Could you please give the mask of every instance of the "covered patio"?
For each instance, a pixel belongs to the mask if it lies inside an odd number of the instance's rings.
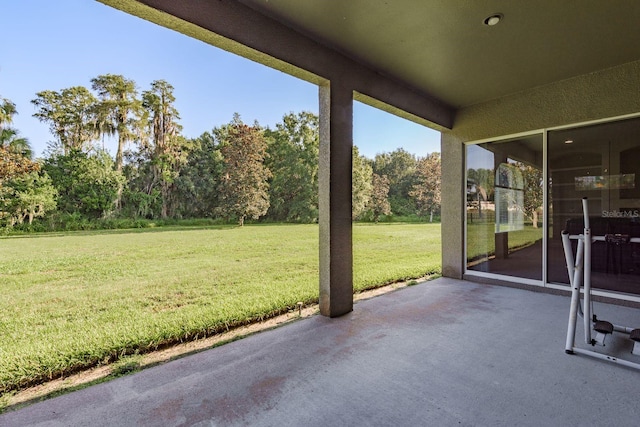
[[[636,401],[640,391],[637,371],[582,356],[563,353],[570,298],[508,287],[476,284],[442,277],[357,303],[353,312],[337,319],[315,316],[151,368],[129,376],[35,404],[0,416],[0,426],[79,426],[83,425],[156,426],[205,425],[297,426],[356,425],[382,426],[437,425],[495,426],[500,425],[599,425],[636,426],[640,412]],[[596,313],[619,323],[640,324],[637,309],[597,303]],[[607,351],[632,360],[630,340],[615,336],[607,342]]]
[[[553,244],[567,220],[577,215],[574,206],[587,190],[594,203],[593,212],[635,215],[640,206],[637,132],[627,131],[640,123],[640,8],[635,1],[569,3],[550,0],[535,2],[398,1],[198,0],[100,0],[109,5],[319,85],[321,133],[319,169],[320,233],[320,315],[109,382],[0,415],[0,425],[309,425],[598,425],[637,426],[640,384],[637,371],[564,352],[569,305],[568,286],[551,277],[560,258],[553,255]],[[351,214],[352,118],[354,99],[442,131],[442,278],[353,304]],[[494,173],[502,166],[535,168],[544,197],[535,275],[523,270],[515,253],[503,256],[519,273],[473,271],[467,263],[467,180],[473,149],[479,147],[492,157],[477,167]],[[596,313],[612,322],[639,327],[640,315],[637,309],[597,302]],[[602,289],[599,295],[619,304],[640,303],[638,271],[629,267],[630,289]],[[606,353],[633,360],[631,340],[616,335],[607,339]],[[591,175],[607,182],[606,190],[581,184]],[[570,148],[577,136],[590,141],[588,148]],[[509,245],[491,234],[486,246]],[[551,174],[556,179],[551,210]],[[601,129],[611,122],[625,129]],[[620,178],[632,174],[633,185]],[[628,256],[640,260],[640,250]]]

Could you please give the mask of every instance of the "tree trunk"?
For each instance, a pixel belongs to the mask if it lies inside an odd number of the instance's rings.
[[[118,138],[118,145],[116,154],[115,159],[115,167],[116,171],[121,172],[123,167],[123,153],[126,142],[124,135],[121,135],[119,131]],[[126,118],[120,120],[126,120]]]
[[[168,217],[168,202],[169,192],[166,183],[163,182],[161,185],[161,195],[162,199],[161,218],[163,219],[167,219]]]
[[[431,209],[430,212],[430,221],[428,222],[432,223],[433,221],[433,209]]]
[[[244,219],[245,217],[243,214],[241,217],[240,215],[239,222],[239,226],[242,227],[243,227],[244,223]]]
[[[538,229],[538,214],[537,209],[533,211],[532,219],[533,227],[534,228]]]
[[[123,152],[124,146],[126,141],[119,135],[118,147],[115,159],[115,170],[121,173],[123,166]],[[115,202],[115,208],[116,212],[119,212],[121,208],[121,202],[123,191],[123,183],[120,183],[118,187],[117,194]]]
[[[119,184],[119,186],[117,192],[115,203],[115,208],[116,212],[119,212],[121,209],[122,198],[123,190],[123,184]]]

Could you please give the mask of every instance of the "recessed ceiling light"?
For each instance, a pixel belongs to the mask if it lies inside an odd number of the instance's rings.
[[[503,18],[503,15],[499,13],[495,13],[497,14],[493,14],[488,17],[483,21],[485,25],[490,26],[494,26],[498,24]]]
[[[572,144],[574,141],[570,139],[566,140],[563,142],[566,144]]]

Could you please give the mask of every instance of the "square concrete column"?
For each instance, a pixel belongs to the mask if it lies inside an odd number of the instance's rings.
[[[464,271],[464,227],[466,211],[466,187],[464,166],[465,162],[465,147],[461,140],[452,135],[443,132],[441,135],[442,183],[441,193],[442,197],[441,221],[442,245],[442,274],[446,277],[461,279]]]
[[[323,316],[336,317],[347,313],[353,310],[352,237],[352,224],[351,220],[352,200],[352,156],[353,94],[351,89],[333,83],[319,87],[320,117],[319,179],[319,247],[320,311]]]

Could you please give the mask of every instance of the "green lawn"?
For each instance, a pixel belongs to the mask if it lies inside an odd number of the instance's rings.
[[[148,351],[174,343],[216,333],[237,325],[283,312],[300,301],[310,303],[318,300],[318,225],[247,225],[242,228],[228,226],[197,228],[168,228],[124,231],[81,232],[0,239],[0,394],[83,368],[113,361],[126,354]],[[353,229],[354,251],[354,288],[360,290],[399,280],[440,272],[440,224],[356,224]]]

